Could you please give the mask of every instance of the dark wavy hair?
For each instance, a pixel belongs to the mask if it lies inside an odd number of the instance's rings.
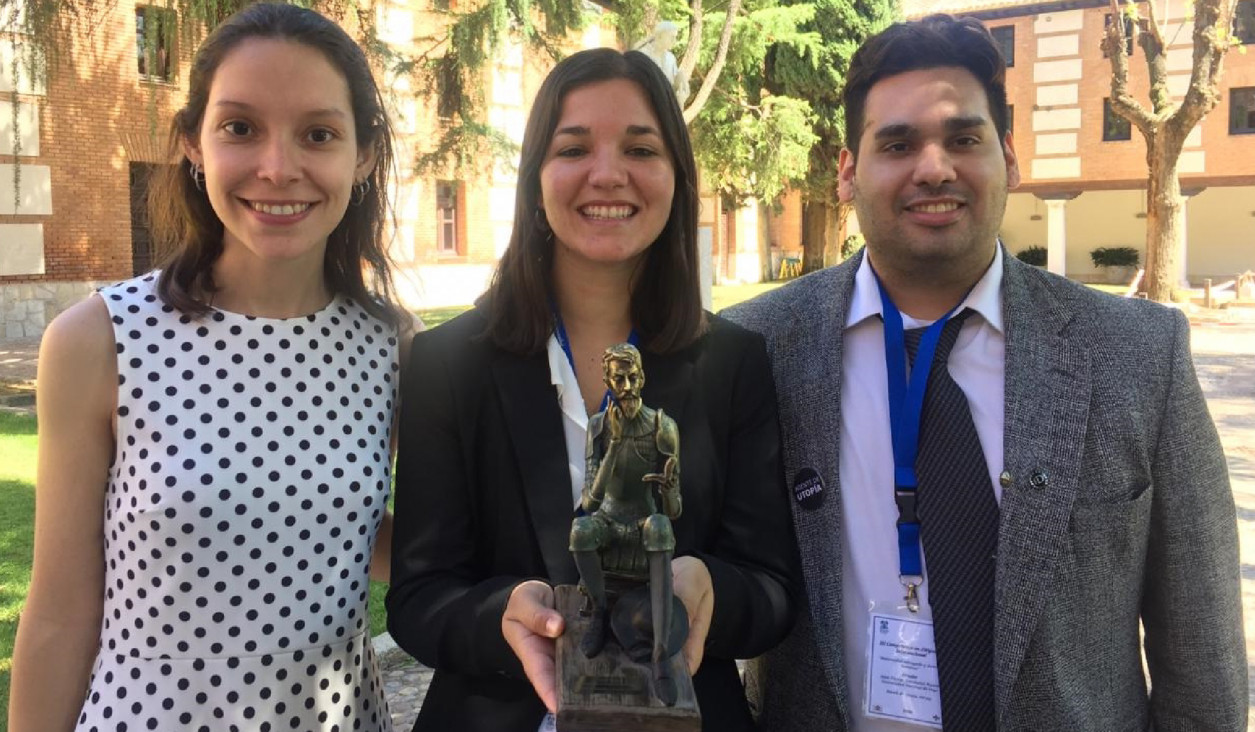
[[[281,39],[300,43],[321,52],[347,80],[359,149],[375,149],[376,165],[368,177],[370,188],[360,203],[352,204],[328,238],[323,272],[330,290],[348,296],[377,317],[394,324],[401,322],[402,310],[395,304],[388,260],[383,244],[383,231],[389,209],[386,194],[392,161],[392,135],[377,85],[363,51],[336,23],[313,11],[284,3],[256,3],[228,17],[205,38],[192,61],[186,105],[174,116],[170,131],[168,158],[178,163],[160,167],[148,194],[149,221],[156,244],[164,253],[158,290],[163,301],[181,311],[196,316],[204,315],[210,307],[199,298],[217,291],[211,268],[223,251],[224,226],[205,195],[190,178],[182,141],[198,138],[214,76],[225,57],[243,41],[254,38]]]
[[[498,348],[525,355],[543,350],[553,328],[552,283],[553,238],[540,210],[540,173],[567,95],[574,90],[594,83],[622,79],[632,81],[643,90],[660,124],[660,133],[671,158],[675,176],[674,196],[666,225],[645,255],[635,278],[631,298],[631,319],[644,347],[658,354],[675,351],[695,341],[707,327],[700,300],[697,231],[699,200],[696,165],[683,115],[671,85],[656,64],[642,53],[601,48],[580,51],[558,63],[544,80],[531,109],[522,143],[513,228],[508,247],[499,264],[490,288],[482,300],[489,314],[485,334]]]
[[[851,59],[842,96],[845,112],[845,138],[847,148],[857,157],[863,127],[865,101],[872,87],[882,79],[910,71],[943,67],[964,68],[973,75],[984,89],[994,125],[1000,140],[1004,140],[1008,129],[1007,97],[1005,84],[1006,68],[1005,60],[990,33],[978,20],[969,17],[957,18],[944,14],[934,14],[918,20],[896,23],[864,42]]]

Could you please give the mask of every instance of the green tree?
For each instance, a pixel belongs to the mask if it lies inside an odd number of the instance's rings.
[[[355,35],[372,58],[391,73],[413,77],[412,88],[428,90],[429,102],[440,107],[442,118],[448,120],[435,140],[414,162],[421,172],[477,171],[487,156],[509,160],[518,150],[508,135],[485,122],[482,70],[509,38],[521,41],[526,49],[558,60],[570,46],[571,34],[598,16],[584,0],[476,0],[452,6],[447,1],[434,3],[449,20],[432,35],[416,38],[410,49],[395,49],[379,39],[371,0],[292,0],[297,4],[313,8],[334,18]],[[684,54],[679,62],[682,75],[694,81],[695,93],[685,103],[685,120],[691,123],[715,93],[728,58],[738,56],[733,29],[744,21],[741,0],[727,0],[708,8],[698,0],[596,0],[605,12],[599,20],[614,25],[625,47],[636,47],[660,18],[674,19],[689,32],[679,42]],[[43,63],[37,49],[68,48],[67,37],[85,20],[103,11],[94,0],[26,0],[23,14],[13,13],[6,0],[0,0],[0,31],[19,29],[28,53],[18,54],[31,66]],[[183,43],[193,46],[219,22],[253,0],[156,0],[177,12]],[[701,40],[698,44],[687,43],[687,37]]]
[[[765,86],[765,66],[768,50],[780,45],[789,45],[804,53],[820,44],[817,33],[798,31],[810,18],[813,10],[807,6],[780,7],[774,0],[751,0],[744,17],[738,18],[733,31],[730,58],[708,100],[691,125],[698,161],[707,176],[706,187],[719,193],[729,205],[740,205],[748,198],[773,202],[787,186],[805,175],[808,151],[817,139],[811,131],[812,108],[806,99],[771,93]]]
[[[770,50],[767,67],[767,86],[776,93],[809,101],[812,111],[812,130],[817,142],[810,148],[807,172],[799,185],[803,200],[803,272],[810,272],[822,268],[826,260],[838,255],[837,242],[838,233],[849,209],[839,205],[837,197],[837,157],[844,144],[844,115],[839,96],[852,55],[865,39],[884,28],[898,16],[895,0],[783,0],[787,4],[798,4],[814,7],[814,16],[802,29],[815,32],[823,41],[819,44],[802,48],[792,44],[779,44]]]

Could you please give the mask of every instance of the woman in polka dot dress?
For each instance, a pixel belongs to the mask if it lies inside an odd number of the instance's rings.
[[[182,159],[151,190],[151,219],[156,237],[176,249],[161,271],[107,288],[55,319],[43,338],[39,378],[40,448],[33,578],[14,653],[11,732],[179,730],[383,731],[392,729],[369,639],[368,577],[386,579],[391,519],[386,510],[402,313],[393,304],[381,239],[392,141],[377,88],[362,52],[344,32],[321,15],[289,5],[259,3],[226,20],[204,42],[191,65],[188,104],[173,120],[171,157]]]
[[[590,415],[600,410],[607,395],[601,356],[607,347],[630,339],[639,343],[644,369],[643,403],[661,410],[679,424],[682,513],[674,522],[673,589],[688,610],[689,636],[682,650],[708,732],[750,732],[754,726],[734,659],[761,655],[784,637],[793,622],[800,579],[780,458],[780,439],[771,371],[762,337],[702,310],[698,278],[698,194],[696,165],[678,101],[662,71],[646,55],[603,48],[574,53],[551,70],[533,103],[522,146],[513,234],[491,289],[474,310],[416,337],[405,378],[398,464],[393,576],[387,600],[389,630],[400,645],[435,671],[414,732],[534,732],[553,728],[556,701],[553,639],[563,632],[563,619],[553,608],[553,585],[574,584],[581,578],[571,553],[572,520],[586,482],[585,449]]]

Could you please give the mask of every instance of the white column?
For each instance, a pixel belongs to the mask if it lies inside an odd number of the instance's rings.
[[[1047,266],[1048,271],[1060,275],[1065,275],[1066,247],[1066,222],[1065,209],[1067,200],[1061,199],[1046,199],[1047,213],[1047,249],[1048,253]]]
[[[736,243],[736,279],[743,283],[756,283],[761,281],[761,262],[759,250],[759,227],[758,204],[755,199],[748,199],[743,207],[737,211],[737,224],[735,228],[738,241]]]

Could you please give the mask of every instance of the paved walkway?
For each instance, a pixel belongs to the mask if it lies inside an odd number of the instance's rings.
[[[1237,509],[1241,544],[1241,569],[1248,659],[1255,659],[1255,312],[1241,314],[1206,313],[1193,315],[1193,345],[1197,371],[1226,451]],[[376,639],[390,709],[397,732],[409,732],[431,678],[431,670],[415,662],[392,644],[386,635]],[[0,408],[8,399],[20,402],[9,406],[28,410],[29,382],[34,379],[38,341],[28,340],[0,342]],[[1249,667],[1253,697],[1255,699],[1255,667]],[[1249,732],[1255,732],[1255,712],[1253,708]]]

